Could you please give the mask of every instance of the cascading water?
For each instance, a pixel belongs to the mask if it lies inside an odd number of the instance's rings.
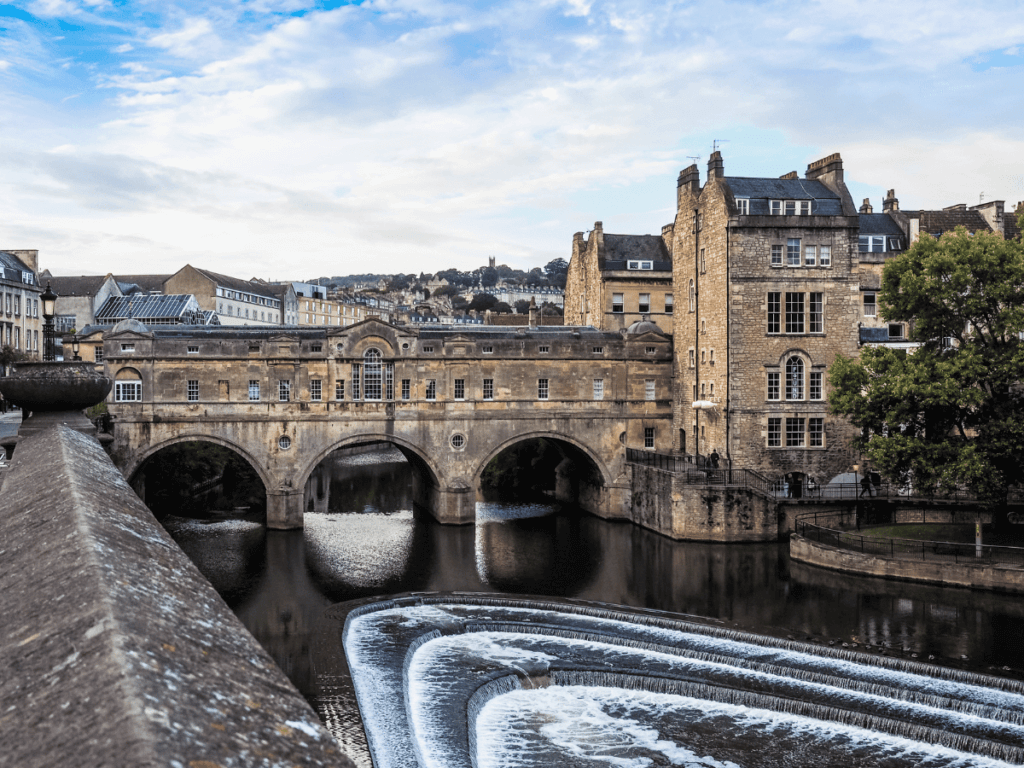
[[[325,663],[317,664],[327,710],[355,693],[375,768],[439,767],[512,768],[531,766],[643,766],[662,765],[785,768],[801,766],[999,766],[1024,764],[1024,686],[1013,681],[901,660],[741,633],[694,621],[610,606],[461,594],[415,595],[328,610],[341,632],[348,668],[342,675]]]

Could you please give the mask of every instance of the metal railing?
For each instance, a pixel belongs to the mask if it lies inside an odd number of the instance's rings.
[[[981,545],[970,543],[943,542],[867,536],[863,534],[832,529],[798,519],[795,526],[795,533],[803,538],[840,549],[891,559],[953,563],[982,563],[1024,567],[1024,548],[1007,546]]]
[[[774,495],[776,483],[760,473],[753,470],[732,467],[727,461],[720,459],[717,466],[708,457],[688,455],[669,455],[631,448],[626,448],[626,462],[657,468],[674,474],[680,477],[688,484],[725,487],[735,487],[744,488],[768,496]]]

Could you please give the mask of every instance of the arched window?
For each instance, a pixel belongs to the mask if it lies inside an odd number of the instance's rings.
[[[788,359],[786,363],[786,400],[804,400],[804,365],[801,358],[794,356]]]
[[[363,356],[363,366],[364,400],[382,400],[382,371],[381,354],[379,350],[372,348],[366,351]]]
[[[696,296],[694,280],[690,278],[689,285],[689,312],[696,312]]]
[[[115,377],[114,388],[114,402],[142,402],[142,385],[141,376],[137,370],[130,368],[125,368],[118,371]]]

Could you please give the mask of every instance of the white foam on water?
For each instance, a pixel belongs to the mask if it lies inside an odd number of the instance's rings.
[[[562,764],[624,768],[642,768],[666,761],[687,768],[743,768],[747,766],[792,764],[787,754],[751,754],[741,763],[707,754],[684,743],[691,728],[701,725],[726,732],[728,742],[752,737],[768,747],[784,738],[820,749],[834,747],[833,759],[843,761],[872,758],[871,765],[910,765],[935,768],[1008,768],[1009,763],[854,727],[742,706],[716,703],[684,696],[602,687],[556,687],[516,690],[493,698],[481,709],[476,722],[477,768],[534,768]],[[647,723],[673,719],[677,726],[674,733],[662,733]],[[857,765],[853,762],[829,762],[825,765]]]
[[[305,540],[308,556],[315,559],[319,565],[340,581],[358,588],[379,587],[400,576],[409,558],[412,541],[414,522],[413,512],[409,510],[395,513],[328,514],[308,513],[304,516]]]

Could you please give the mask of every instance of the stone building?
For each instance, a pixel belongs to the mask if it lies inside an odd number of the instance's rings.
[[[664,330],[671,330],[674,303],[671,243],[664,236],[604,234],[602,222],[596,222],[588,237],[581,232],[574,234],[572,256],[570,260],[565,293],[564,314],[566,323],[591,326],[605,330],[621,330],[638,321],[651,320]]]
[[[291,324],[296,321],[288,316],[289,303],[294,307],[295,297],[290,285],[275,286],[259,281],[245,280],[224,275],[187,265],[163,282],[163,291],[169,294],[193,294],[203,310],[216,312],[222,325],[250,325],[263,326]]]
[[[771,477],[788,476],[793,484],[825,483],[855,462],[848,449],[851,427],[827,414],[827,370],[837,355],[856,356],[860,310],[857,267],[859,216],[844,182],[842,160],[837,153],[809,165],[803,180],[794,171],[776,179],[726,176],[720,152],[710,157],[706,183],[701,187],[696,165],[685,169],[679,176],[676,220],[671,227],[674,281],[682,300],[673,324],[676,378],[675,414],[676,448],[685,453],[720,453],[738,466],[759,470]]]
[[[38,260],[38,250],[0,250],[0,347],[8,346],[15,350],[37,356],[41,354],[41,337],[42,323],[39,297],[42,292],[37,276]]]

